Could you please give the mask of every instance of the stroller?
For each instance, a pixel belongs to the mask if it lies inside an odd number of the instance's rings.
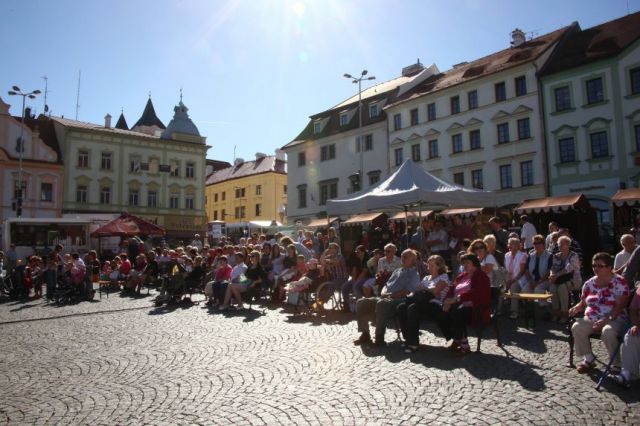
[[[169,261],[164,264],[164,269],[161,275],[161,285],[160,294],[155,298],[155,306],[161,306],[165,303],[170,304],[179,302],[186,290],[185,281],[186,271],[182,265],[174,261]]]

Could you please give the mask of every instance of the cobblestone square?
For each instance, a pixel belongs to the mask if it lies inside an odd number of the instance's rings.
[[[506,350],[497,347],[492,331],[482,343],[482,353],[461,357],[450,354],[444,347],[445,342],[428,327],[421,337],[421,351],[406,356],[395,339],[395,330],[387,331],[388,348],[380,349],[355,347],[351,341],[358,336],[353,317],[335,313],[324,317],[296,316],[281,306],[254,306],[252,310],[223,315],[200,304],[172,309],[153,307],[152,295],[134,300],[114,294],[90,303],[59,307],[42,300],[0,303],[0,332],[2,336],[2,361],[0,365],[0,424],[241,424],[252,425],[283,424],[348,424],[640,424],[640,389],[623,390],[608,382],[599,393],[594,389],[597,373],[581,376],[565,366],[567,359],[566,335],[560,327],[540,320],[534,333],[505,318],[500,323]],[[600,361],[606,358],[602,343],[593,343]]]

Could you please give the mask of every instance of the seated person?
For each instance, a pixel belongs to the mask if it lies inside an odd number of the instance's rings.
[[[336,243],[330,243],[328,247],[321,257],[320,261],[321,269],[324,273],[324,277],[331,282],[331,287],[334,291],[342,288],[342,286],[350,279],[345,260],[340,252],[340,246]]]
[[[384,337],[386,330],[387,321],[395,316],[397,307],[405,298],[410,293],[415,291],[420,280],[418,273],[415,266],[416,262],[416,252],[410,249],[406,249],[402,254],[401,258],[402,266],[393,272],[382,291],[380,297],[363,298],[357,301],[356,306],[356,314],[358,326],[358,330],[362,335],[353,343],[358,345],[371,343],[371,339],[369,329],[369,322],[371,317],[375,317],[376,328],[375,329],[375,346],[385,346]]]
[[[296,263],[294,267],[289,269],[290,273],[287,273],[289,279],[279,281],[279,285],[277,288],[277,299],[275,300],[282,301],[285,299],[286,293],[286,284],[291,282],[300,280],[307,272],[307,268],[304,255],[298,254],[296,257]]]
[[[389,243],[384,246],[384,257],[381,257],[378,262],[375,278],[366,281],[363,286],[363,293],[364,297],[369,297],[373,296],[375,289],[379,290],[384,286],[391,275],[395,270],[401,267],[401,258],[396,256],[397,248],[394,244]]]
[[[226,289],[223,303],[220,307],[220,310],[227,310],[233,296],[241,308],[243,305],[241,294],[242,287],[246,290],[245,284],[241,284],[246,280],[245,273],[248,269],[244,261],[244,254],[241,252],[237,252],[234,257],[237,264],[233,268],[230,277],[230,282]]]
[[[453,287],[450,291],[450,296],[444,300],[442,309],[444,314],[438,326],[442,330],[446,340],[454,339],[449,349],[458,350],[462,354],[470,353],[470,349],[466,335],[467,324],[473,324],[474,320],[488,321],[490,317],[491,289],[489,279],[485,272],[481,269],[481,265],[477,256],[473,254],[466,254],[461,257],[461,261],[464,271],[455,278]],[[480,319],[473,318],[473,307],[485,308]]]
[[[373,294],[373,290],[375,283],[377,272],[379,260],[384,256],[384,251],[381,249],[376,249],[372,252],[372,256],[367,260],[366,266],[368,271],[368,277],[363,283],[361,287],[361,292],[364,297],[371,297]],[[369,285],[369,287],[365,286]]]
[[[619,336],[623,331],[627,320],[626,309],[629,296],[629,289],[624,279],[620,276],[613,273],[613,258],[609,253],[601,252],[595,254],[592,259],[592,267],[595,275],[584,283],[579,303],[569,309],[569,316],[573,317],[584,310],[584,317],[576,319],[571,328],[571,332],[574,338],[576,356],[585,358],[577,367],[578,373],[582,374],[593,368],[595,361],[589,336],[593,333],[600,333],[603,342],[610,356],[616,351]],[[614,370],[620,371],[620,354],[618,353],[612,364]]]
[[[231,278],[232,268],[228,263],[226,255],[221,255],[217,257],[219,265],[215,273],[214,280],[211,286],[211,294],[206,296],[208,297],[207,305],[220,305],[223,301],[229,281]]]
[[[353,292],[357,298],[362,297],[362,287],[365,281],[369,278],[367,264],[367,253],[364,245],[357,246],[349,260],[348,265],[350,272],[348,281],[343,284],[342,289],[342,299],[345,303],[343,303],[343,310],[350,313],[349,303],[346,303],[349,299],[350,294]]]
[[[625,336],[624,341],[620,349],[622,367],[620,373],[614,372],[609,376],[624,387],[630,387],[630,382],[640,380],[640,289],[638,287],[629,306],[629,314],[632,326]]]
[[[527,288],[528,292],[543,294],[549,290],[549,284],[548,279],[551,271],[552,261],[552,254],[545,249],[545,237],[541,235],[535,235],[533,238],[534,249],[529,252],[526,269],[525,270],[525,276],[528,282]],[[548,302],[544,301],[540,301],[539,306],[548,306]]]
[[[407,346],[405,352],[410,353],[418,350],[419,340],[419,326],[422,318],[427,318],[432,319],[440,325],[443,314],[442,307],[443,302],[447,295],[449,290],[450,282],[447,272],[447,267],[444,258],[439,255],[433,255],[428,258],[427,264],[429,272],[418,285],[416,291],[409,295],[403,302],[398,305],[397,310],[401,329]]]
[[[289,282],[286,287],[287,294],[292,293],[298,293],[302,292],[306,290],[315,282],[320,278],[320,270],[318,267],[318,259],[313,258],[308,261],[306,266],[307,270],[305,274],[298,280]]]
[[[119,255],[121,262],[119,266],[119,273],[118,280],[121,281],[127,280],[126,279],[132,270],[132,266],[131,262],[126,254],[123,253]]]
[[[123,285],[123,289],[127,291],[134,291],[139,292],[146,278],[144,274],[147,266],[146,256],[143,254],[138,254],[135,260],[135,267],[131,269]]]
[[[189,288],[197,288],[200,286],[202,279],[205,275],[205,271],[202,264],[203,260],[202,256],[198,255],[194,259],[192,268],[185,278],[185,285]]]
[[[527,266],[527,254],[521,251],[521,241],[519,237],[510,237],[508,240],[508,246],[509,250],[505,255],[505,268],[507,269],[508,277],[506,283],[506,288],[513,294],[530,292],[529,284],[525,274]],[[510,319],[518,319],[519,298],[511,297],[511,309]]]

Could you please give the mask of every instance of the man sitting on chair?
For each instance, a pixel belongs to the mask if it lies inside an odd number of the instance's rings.
[[[630,387],[630,382],[636,380],[640,380],[640,288],[636,290],[629,308],[629,313],[631,321],[631,327],[625,336],[624,341],[620,349],[622,366],[620,374],[611,373],[610,377],[624,387]]]
[[[375,329],[375,346],[385,346],[384,338],[387,321],[395,315],[396,311],[397,305],[401,303],[409,293],[415,291],[420,280],[418,273],[415,266],[416,260],[416,254],[412,249],[403,250],[401,257],[402,266],[393,272],[382,291],[380,297],[361,298],[356,305],[356,315],[358,326],[361,336],[353,343],[359,345],[371,343],[371,339],[369,329],[369,322],[372,316],[375,317],[376,328]]]

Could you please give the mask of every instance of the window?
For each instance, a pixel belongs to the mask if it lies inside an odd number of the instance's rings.
[[[226,191],[223,191],[221,194],[221,200],[224,201],[226,200]]]
[[[149,190],[147,193],[147,206],[150,207],[157,207],[157,191],[153,190]]]
[[[531,137],[530,130],[530,123],[529,118],[525,118],[517,120],[518,138],[520,140],[527,139]]]
[[[607,133],[603,131],[590,134],[591,150],[591,158],[602,158],[608,156],[608,142]]]
[[[427,120],[430,121],[436,120],[436,107],[435,103],[429,103],[427,106]]]
[[[504,165],[500,166],[500,179],[501,189],[505,189],[512,188],[512,178],[511,165]]]
[[[396,148],[394,151],[394,162],[395,166],[399,166],[402,164],[403,160],[403,149],[401,148]]]
[[[80,150],[78,153],[78,168],[88,168],[89,166],[89,152],[85,150]]]
[[[307,191],[306,186],[301,186],[303,187],[298,187],[298,208],[306,208],[307,206]]]
[[[193,195],[189,195],[185,197],[185,209],[191,210],[195,209],[195,203]]]
[[[508,123],[502,123],[497,125],[498,141],[499,144],[507,143],[510,141],[509,132],[509,127]]]
[[[415,125],[417,125],[419,121],[419,118],[418,109],[416,108],[410,110],[410,121],[412,126]]]
[[[533,179],[533,165],[532,161],[525,161],[520,163],[521,181],[521,186],[530,186],[534,184]]]
[[[482,169],[478,169],[476,170],[472,170],[471,173],[472,183],[472,187],[476,189],[483,189],[483,174]]]
[[[262,186],[260,185],[256,185],[256,188],[255,195],[262,195]]]
[[[637,68],[634,68],[629,71],[630,79],[630,84],[631,94],[640,94],[640,67],[635,67]]]
[[[101,188],[100,197],[100,203],[103,204],[110,204],[111,202],[111,188],[107,186]]]
[[[214,203],[217,203],[218,201],[218,193],[214,193]]]
[[[101,155],[101,169],[104,170],[111,170],[112,168],[112,153],[102,152]]]
[[[51,183],[43,183],[45,182],[41,183],[41,195],[40,200],[45,202],[49,202],[53,201],[53,184]]]
[[[170,176],[177,177],[181,176],[180,175],[179,167],[179,163],[176,161],[172,161],[170,167]]]
[[[321,161],[325,161],[333,159],[335,159],[335,144],[330,144],[332,145],[328,145],[321,147]]]
[[[141,161],[139,157],[132,157],[130,160],[130,167],[129,169],[130,173],[140,173],[141,171]]]
[[[369,135],[360,136],[356,138],[356,152],[360,152],[361,148],[360,143],[361,143],[361,139],[364,138],[364,151],[369,151],[373,150],[373,135],[371,134],[367,134]]]
[[[481,130],[477,129],[469,132],[470,149],[472,150],[476,149],[480,149],[481,147],[480,131]]]
[[[185,170],[185,174],[186,178],[194,178],[195,176],[195,163],[191,162],[187,162],[186,165]]]
[[[463,151],[462,135],[460,134],[455,134],[454,136],[453,134],[451,138],[452,142],[452,152],[454,153],[458,153]]]
[[[243,187],[236,187],[235,190],[235,198],[244,198],[245,196],[245,188]]]
[[[514,81],[515,85],[515,94],[517,97],[525,95],[527,94],[526,80],[525,76],[520,76],[516,78],[515,79]]]
[[[394,130],[398,130],[402,128],[401,114],[395,114],[393,118],[394,122]]]
[[[450,98],[450,107],[451,113],[452,115],[457,114],[460,112],[460,103],[459,96],[455,96]]]
[[[429,140],[428,144],[429,158],[435,158],[439,156],[438,151],[438,143],[437,139]]]
[[[329,182],[331,183],[320,184],[320,205],[325,205],[328,200],[332,199],[337,198],[337,182]]]
[[[129,189],[129,195],[128,199],[130,207],[131,206],[138,206],[139,204],[139,190],[135,189]]]
[[[636,125],[634,128],[635,134],[635,151],[636,153],[640,153],[640,125]]]
[[[171,193],[169,197],[169,208],[174,209],[178,209],[179,207],[179,195],[176,193]]]
[[[319,122],[314,122],[313,133],[315,134],[319,134],[321,131],[321,123]]]
[[[349,189],[350,193],[352,193],[360,191],[361,187],[360,180],[360,173],[349,176],[349,180],[351,185]]]
[[[559,150],[560,162],[563,163],[576,162],[575,146],[574,139],[572,136],[567,138],[563,138],[558,140],[559,146]]]
[[[411,152],[412,160],[416,162],[422,161],[421,160],[420,144],[413,144],[411,148]]]
[[[586,85],[587,103],[590,104],[601,102],[604,100],[603,84],[602,77],[591,79],[586,81]]]
[[[16,149],[15,147],[16,153],[24,153],[24,146],[23,139],[19,138],[17,138],[16,143]]]
[[[496,83],[494,87],[495,95],[495,102],[499,102],[507,100],[506,99],[506,87],[505,82],[499,82],[501,83]]]
[[[302,167],[305,166],[306,162],[306,154],[304,151],[298,153],[298,167]]]
[[[376,104],[374,104],[369,106],[369,116],[370,118],[374,118],[378,116],[379,114],[378,105]]]
[[[286,195],[287,193],[288,186],[286,185],[284,185],[283,188],[283,194]]]
[[[216,210],[214,210],[213,215],[213,219],[214,221],[218,220],[218,211]]]
[[[87,197],[88,189],[86,185],[78,185],[76,189],[76,202],[81,203],[87,203]]]
[[[468,92],[468,107],[471,111],[471,109],[476,109],[478,106],[478,97],[477,90],[473,90],[473,91]]]
[[[222,209],[221,212],[221,220],[225,221],[225,217],[227,217],[226,210],[227,209]]]
[[[464,184],[464,172],[453,173],[453,180],[455,184],[463,186]]]
[[[245,206],[236,206],[235,209],[235,217],[236,219],[245,218],[246,215]]]
[[[261,204],[256,204],[255,207],[255,216],[260,216],[262,215],[262,211]]]
[[[369,186],[372,186],[376,184],[380,181],[380,173],[372,173],[370,174],[369,175]]]
[[[571,109],[571,102],[569,86],[565,86],[554,89],[555,107],[555,111],[560,112],[565,111]]]
[[[341,114],[340,115],[340,126],[344,126],[348,124],[348,115],[347,113],[343,113]]]

